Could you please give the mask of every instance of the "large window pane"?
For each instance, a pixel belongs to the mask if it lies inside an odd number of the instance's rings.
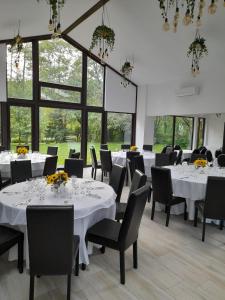
[[[203,118],[198,118],[198,131],[197,135],[198,133],[197,140],[197,148],[198,148],[204,145],[204,141],[205,125],[205,119]]]
[[[7,52],[7,77],[8,93],[8,97],[11,98],[23,99],[27,99],[31,100],[33,98],[32,93],[32,43],[24,43],[23,48],[21,52],[18,66],[16,66],[15,60],[17,55],[14,50],[10,53],[8,45]]]
[[[67,42],[62,39],[54,39],[56,40],[39,41],[39,75],[40,81],[53,83],[80,87],[82,83],[82,52],[78,50]]]
[[[168,145],[172,145],[173,131],[173,117],[171,116],[159,116],[155,118],[154,127],[154,144],[153,151],[157,153],[160,153],[165,146]]]
[[[29,145],[31,149],[32,130],[31,121],[31,108],[29,107],[11,106],[10,109],[10,134],[11,140],[10,147],[13,151],[14,150],[16,149],[16,145],[21,144]]]
[[[80,92],[67,90],[58,89],[54,88],[42,87],[41,90],[41,99],[43,100],[47,100],[62,101],[72,103],[80,103],[81,97],[81,96]]]
[[[90,146],[94,146],[96,151],[97,159],[99,159],[99,153],[101,141],[102,123],[102,113],[88,112],[88,134],[87,153],[87,164],[90,164],[91,162],[90,151]]]
[[[64,164],[65,158],[68,158],[69,149],[75,149],[77,153],[80,151],[81,135],[81,111],[70,110],[66,109],[52,108],[40,108],[40,137],[39,141],[40,143],[39,148],[42,153],[47,153],[47,146],[58,146],[58,164]]]
[[[176,117],[175,128],[175,138],[174,143],[180,145],[182,149],[191,149],[192,147],[193,126],[193,118],[187,117]]]
[[[107,124],[107,132],[108,142],[110,150],[115,151],[117,151],[121,149],[121,144],[131,144],[132,126],[132,116],[131,114],[119,113],[108,113]]]
[[[103,97],[104,71],[104,67],[100,65],[100,64],[89,58],[88,59],[87,79],[87,105],[94,106],[103,106]]]

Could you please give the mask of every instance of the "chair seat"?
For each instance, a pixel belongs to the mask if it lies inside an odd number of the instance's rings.
[[[114,219],[119,220],[123,219],[126,209],[127,205],[127,203],[123,203],[119,202],[121,203],[116,203],[116,218]]]
[[[105,218],[94,225],[88,229],[86,236],[87,236],[87,240],[95,243],[99,243],[101,245],[110,247],[116,249],[118,248],[117,244],[121,225],[120,223],[110,219]]]
[[[171,204],[169,205],[174,205],[182,203],[186,201],[185,198],[180,197],[176,197],[174,195],[172,199],[169,203]]]
[[[1,254],[8,249],[13,245],[17,243],[18,239],[23,237],[23,233],[7,227],[0,225],[0,254]]]

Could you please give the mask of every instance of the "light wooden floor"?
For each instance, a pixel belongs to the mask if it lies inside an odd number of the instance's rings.
[[[110,300],[121,299],[126,300],[177,299],[181,300],[196,299],[225,300],[225,232],[212,225],[206,226],[206,243],[201,243],[201,225],[196,229],[191,222],[185,222],[181,216],[172,216],[169,227],[165,228],[165,215],[161,212],[156,213],[154,223],[150,219],[151,206],[147,203],[140,230],[139,243],[139,267],[137,271],[132,268],[132,248],[126,252],[126,285],[122,286],[119,282],[119,257],[116,251],[106,249],[106,254],[100,254],[97,249],[90,259],[90,265],[86,271],[81,271],[79,277],[73,277],[71,299],[82,300]],[[17,272],[15,263],[9,263],[3,256],[0,260],[0,300],[28,300],[29,284],[29,277],[25,271],[22,275]],[[43,277],[36,279],[35,290],[35,300],[59,300],[66,299],[66,277]],[[125,201],[128,189],[124,188],[123,199]]]

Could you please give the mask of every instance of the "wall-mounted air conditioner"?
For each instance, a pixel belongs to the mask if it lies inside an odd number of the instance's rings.
[[[198,87],[188,87],[184,88],[178,89],[175,91],[175,95],[178,97],[182,97],[191,96],[198,95],[200,91]]]

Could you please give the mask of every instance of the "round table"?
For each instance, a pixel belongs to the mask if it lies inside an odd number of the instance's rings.
[[[152,176],[151,175],[151,168],[154,164],[155,166],[155,153],[148,151],[144,151],[140,154],[143,155],[145,168],[145,172],[148,177]],[[126,166],[126,151],[120,151],[116,152],[112,152],[112,161],[114,164],[118,164],[124,166]]]
[[[12,226],[16,226],[25,233],[25,255],[28,268],[29,264],[28,255],[28,248],[26,230],[26,209],[27,205],[74,205],[74,234],[80,236],[80,263],[89,264],[88,253],[85,242],[86,231],[93,225],[104,218],[109,218],[114,219],[115,215],[116,207],[115,203],[116,195],[112,187],[104,183],[98,181],[83,179],[71,178],[67,183],[59,192],[54,191],[51,186],[47,185],[45,179],[40,178],[29,181],[9,186],[0,192],[0,224],[4,224]],[[10,260],[16,259],[16,249],[10,253]]]
[[[190,221],[194,219],[194,202],[197,200],[201,200],[205,198],[207,179],[208,176],[216,176],[225,177],[225,169],[220,168],[217,166],[201,168],[196,169],[194,165],[180,165],[174,166],[165,167],[170,169],[171,173],[173,188],[173,192],[175,196],[182,197],[186,199],[187,207]],[[173,206],[171,209],[171,213],[176,214],[182,214],[184,210],[183,208],[183,204]]]
[[[35,153],[29,153],[27,154],[25,159],[27,160],[31,160],[32,171],[32,175],[33,177],[42,176],[45,162],[46,157],[49,157],[50,155],[38,153],[33,152]],[[9,178],[11,177],[10,165],[10,161],[20,160],[22,160],[17,158],[17,154],[12,153],[8,152],[1,152],[0,155],[0,170],[2,177]]]

